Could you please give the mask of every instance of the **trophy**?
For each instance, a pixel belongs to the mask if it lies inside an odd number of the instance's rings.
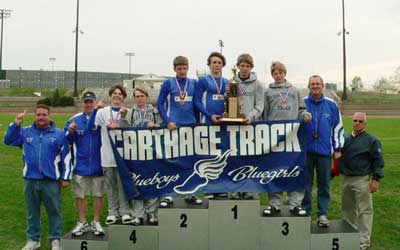
[[[240,94],[238,82],[235,81],[235,78],[237,70],[236,66],[232,68],[233,77],[227,85],[226,94],[224,105],[224,112],[220,121],[224,122],[233,123],[244,123],[246,119],[243,113],[243,96]]]

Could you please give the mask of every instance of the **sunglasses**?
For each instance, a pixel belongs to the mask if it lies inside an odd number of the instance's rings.
[[[360,124],[365,122],[362,120],[353,119],[353,122],[357,123],[361,123]]]

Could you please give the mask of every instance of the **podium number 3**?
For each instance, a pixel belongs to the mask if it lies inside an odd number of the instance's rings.
[[[89,244],[85,241],[82,241],[81,246],[81,248],[79,249],[84,250],[88,250],[87,244]]]
[[[181,220],[181,222],[180,227],[185,228],[187,228],[187,222],[186,224],[187,220],[187,215],[185,214],[181,214],[180,218]]]
[[[289,234],[289,226],[288,222],[283,222],[282,226],[283,228],[282,233],[285,237],[286,236]]]
[[[238,219],[238,207],[236,204],[231,210],[233,213],[235,221],[236,220]]]
[[[332,241],[332,250],[339,250],[340,249],[339,246],[339,239],[337,238],[333,238]]]

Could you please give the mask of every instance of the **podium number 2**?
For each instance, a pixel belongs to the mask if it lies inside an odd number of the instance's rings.
[[[84,250],[88,250],[87,244],[89,244],[85,241],[82,241],[81,246],[81,248],[79,249]]]
[[[289,226],[288,222],[283,222],[282,226],[283,228],[282,233],[285,237],[286,236],[289,234]]]
[[[236,204],[231,210],[233,213],[235,221],[236,220],[238,219],[238,208]]]
[[[185,214],[181,214],[180,218],[181,220],[181,222],[180,227],[185,228],[187,228],[187,222],[186,224],[187,220],[187,215]]]
[[[136,244],[137,239],[136,234],[136,230],[133,230],[132,233],[131,233],[129,238],[131,242],[132,240],[133,244]]]
[[[332,241],[332,250],[339,250],[340,249],[339,246],[339,239],[337,238],[333,238]]]

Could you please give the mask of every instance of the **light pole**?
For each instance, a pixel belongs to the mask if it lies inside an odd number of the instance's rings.
[[[51,66],[53,77],[55,79],[53,79],[55,87],[56,88],[57,88],[56,77],[54,71],[54,64],[56,60],[56,58],[54,57],[49,57],[49,60],[51,64]]]
[[[128,76],[130,80],[131,78],[131,68],[132,60],[131,58],[136,55],[135,54],[134,52],[127,52],[126,51],[125,56],[128,56],[129,58],[129,72]]]
[[[10,17],[11,13],[12,10],[8,9],[0,9],[1,28],[0,48],[0,80],[2,77],[2,55],[3,37],[3,23],[6,18]]]
[[[346,35],[350,34],[349,33],[345,28],[345,11],[344,0],[342,0],[342,31],[338,33],[338,35],[342,35],[343,51],[343,89],[342,100],[346,100],[347,98],[347,85],[346,78],[347,74],[346,65]]]
[[[223,40],[219,40],[220,53],[222,54],[222,49],[223,51],[224,44]]]
[[[73,95],[74,97],[78,97],[77,83],[78,79],[78,39],[79,33],[83,34],[83,32],[79,30],[79,0],[77,0],[77,10],[76,23],[76,27],[74,31],[75,33],[75,61],[74,80],[74,90]]]

